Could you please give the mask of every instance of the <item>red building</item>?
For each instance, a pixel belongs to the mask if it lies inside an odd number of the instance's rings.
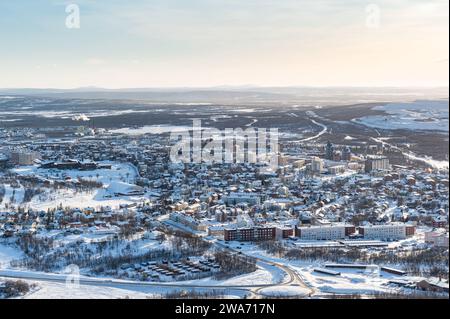
[[[435,228],[444,228],[446,227],[448,223],[445,217],[443,216],[439,216],[434,218],[433,217],[432,226]]]
[[[279,239],[283,239],[288,238],[294,236],[294,229],[291,227],[276,227],[276,237]]]
[[[406,226],[405,231],[406,231],[406,235],[407,237],[412,236],[415,234],[415,226],[408,226],[410,225]]]

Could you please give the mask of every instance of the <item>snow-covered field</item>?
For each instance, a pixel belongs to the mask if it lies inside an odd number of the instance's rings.
[[[12,172],[24,176],[34,175],[49,179],[59,180],[65,177],[69,177],[75,180],[79,177],[88,180],[97,181],[106,184],[108,184],[115,180],[133,181],[136,177],[136,170],[132,165],[128,164],[105,162],[100,162],[99,164],[111,164],[111,169],[104,169],[88,170],[84,171],[80,170],[67,170],[45,169],[41,168],[37,165],[29,166],[22,166],[22,167],[13,169]]]
[[[68,288],[66,284],[62,283],[46,282],[40,282],[26,281],[29,283],[33,283],[37,284],[37,290],[26,295],[23,299],[84,299],[88,298],[93,299],[122,299],[126,298],[133,299],[146,299],[154,296],[158,296],[158,294],[148,293],[130,290],[101,286],[80,285],[79,287],[72,287]]]
[[[184,132],[191,130],[192,130],[192,127],[184,126],[159,125],[151,125],[149,126],[144,126],[140,128],[124,128],[112,130],[109,131],[112,133],[132,135],[157,134]]]
[[[142,202],[143,198],[141,197],[130,197],[108,198],[104,197],[107,193],[106,189],[101,189],[90,192],[79,192],[77,193],[72,190],[65,189],[54,192],[48,193],[34,197],[32,201],[25,206],[38,210],[45,210],[49,208],[54,208],[60,204],[64,207],[81,208],[107,206],[114,208],[118,207],[122,204],[129,204]]]
[[[258,292],[265,297],[286,297],[303,297],[308,295],[310,290],[300,287],[293,286],[291,287],[287,286],[289,287],[272,287],[264,288]]]
[[[23,202],[24,195],[25,189],[21,186],[18,188],[14,188],[10,186],[12,185],[6,184],[4,185],[3,185],[5,192],[4,195],[2,203],[0,204],[0,208],[6,208],[6,206],[19,204]],[[3,186],[2,185],[0,185],[1,188]]]
[[[431,166],[432,167],[439,169],[448,169],[449,167],[449,162],[447,161],[441,161],[435,160],[432,158],[428,156],[419,156],[411,152],[405,151],[398,147],[394,145],[387,142],[386,143],[386,139],[382,138],[373,138],[372,136],[372,140],[373,140],[384,145],[388,145],[388,146],[401,152],[402,152],[403,155],[411,160],[413,160],[425,163]]]
[[[209,285],[226,286],[258,285],[275,284],[281,283],[285,278],[286,274],[281,270],[273,266],[266,264],[258,263],[258,269],[254,272],[237,276],[224,280],[220,280],[220,281],[209,278],[205,278],[196,280],[181,282],[181,284]]]
[[[131,165],[127,164],[113,163],[111,169],[98,169],[89,171],[69,170],[63,170],[41,169],[37,165],[31,166],[24,166],[13,170],[14,173],[24,176],[30,175],[39,176],[51,180],[61,180],[67,178],[74,180],[79,178],[103,183],[103,188],[94,190],[87,192],[76,192],[72,189],[60,189],[56,190],[50,189],[46,189],[43,193],[33,197],[31,201],[25,205],[29,208],[40,210],[45,210],[49,208],[54,208],[61,204],[65,207],[73,207],[80,208],[106,206],[116,208],[122,204],[140,203],[144,198],[141,196],[133,196],[111,197],[110,191],[106,188],[113,183],[120,181],[133,183],[137,175],[136,169]],[[20,197],[20,191],[16,190],[16,198]],[[18,205],[23,202],[16,199],[15,204]],[[103,161],[102,164],[112,164]]]
[[[340,276],[332,276],[314,272],[314,268],[318,267],[323,268],[323,262],[315,261],[289,260],[272,256],[256,246],[251,244],[242,245],[238,243],[228,243],[232,247],[242,246],[242,250],[247,255],[273,262],[286,265],[296,272],[304,281],[309,287],[315,290],[315,295],[327,294],[331,293],[336,294],[369,294],[387,292],[393,292],[392,288],[387,287],[387,282],[391,279],[404,277],[390,274],[385,272],[381,272],[381,276],[375,276],[370,272],[366,272],[363,270],[342,269],[336,270],[343,274]]]
[[[8,267],[10,262],[15,259],[19,259],[19,258],[23,257],[23,255],[22,251],[12,246],[6,244],[0,243],[0,269]]]
[[[448,100],[430,101],[423,101],[419,100],[411,103],[392,103],[372,108],[375,110],[385,111],[387,115],[368,116],[353,120],[356,122],[370,127],[386,129],[399,129],[422,130],[431,130],[449,132],[449,108]]]
[[[302,267],[294,266],[292,268],[298,272],[309,286],[314,287],[318,292],[323,293],[350,294],[369,294],[387,292],[392,292],[392,288],[386,286],[389,280],[390,279],[399,278],[401,277],[382,272],[380,277],[364,270],[344,269],[330,269],[342,273],[338,276],[333,276],[315,272],[313,266],[306,266]]]

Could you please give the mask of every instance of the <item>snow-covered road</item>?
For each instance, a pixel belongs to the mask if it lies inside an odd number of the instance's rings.
[[[434,168],[441,169],[449,168],[449,162],[447,161],[441,161],[435,160],[430,157],[424,157],[418,156],[411,152],[407,152],[400,148],[380,138],[376,138],[372,137],[371,139],[376,142],[390,147],[393,149],[400,151],[403,155],[411,160],[419,161],[427,164]]]
[[[313,119],[310,119],[313,123],[317,125],[322,127],[322,131],[321,131],[317,134],[311,137],[310,137],[300,140],[300,142],[305,142],[313,140],[318,138],[327,132],[328,128],[327,126],[321,123],[320,123]]]

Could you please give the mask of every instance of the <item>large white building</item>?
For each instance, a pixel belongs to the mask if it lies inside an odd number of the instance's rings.
[[[351,234],[355,232],[355,227],[352,225],[341,224],[337,225],[315,226],[304,226],[296,228],[296,236],[304,240],[331,240],[344,239]]]
[[[415,226],[410,225],[401,223],[392,223],[394,224],[372,225],[362,226],[358,228],[359,234],[363,236],[366,239],[389,240],[400,240],[410,236],[414,235],[415,231]]]
[[[387,157],[383,156],[368,156],[365,162],[365,171],[367,172],[378,171],[389,170],[390,168],[389,160]]]
[[[189,215],[182,212],[174,212],[169,215],[170,220],[177,223],[184,225],[194,230],[202,231],[206,231],[207,230],[207,226],[206,224],[201,222],[192,216]]]
[[[19,151],[15,151],[11,152],[10,159],[13,164],[18,165],[32,165],[36,159],[40,159],[38,158],[40,157],[38,153],[25,150],[17,150]]]
[[[450,234],[437,231],[432,231],[428,232],[425,232],[425,242],[433,245],[439,247],[444,247],[448,248],[449,246],[449,235]]]
[[[318,157],[313,157],[311,163],[311,170],[318,173],[322,172],[324,168],[324,161]]]
[[[247,203],[253,205],[260,205],[261,201],[261,195],[256,193],[251,193],[235,192],[225,196],[223,198],[224,203],[228,205],[235,205],[241,203]]]
[[[331,174],[335,175],[340,174],[345,172],[346,166],[344,165],[333,165],[328,167],[328,172]]]

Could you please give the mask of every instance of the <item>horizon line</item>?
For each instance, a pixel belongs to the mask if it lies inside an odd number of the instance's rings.
[[[7,90],[64,90],[70,91],[75,90],[107,90],[111,91],[124,90],[152,90],[189,89],[255,89],[259,88],[263,89],[272,88],[308,88],[312,89],[317,88],[323,89],[330,88],[349,88],[362,89],[360,88],[393,89],[397,88],[402,89],[449,89],[449,84],[435,85],[255,85],[251,84],[231,85],[224,84],[222,85],[214,85],[210,86],[206,85],[180,86],[159,86],[137,87],[108,87],[91,85],[72,87],[20,87],[0,87],[0,91]]]

